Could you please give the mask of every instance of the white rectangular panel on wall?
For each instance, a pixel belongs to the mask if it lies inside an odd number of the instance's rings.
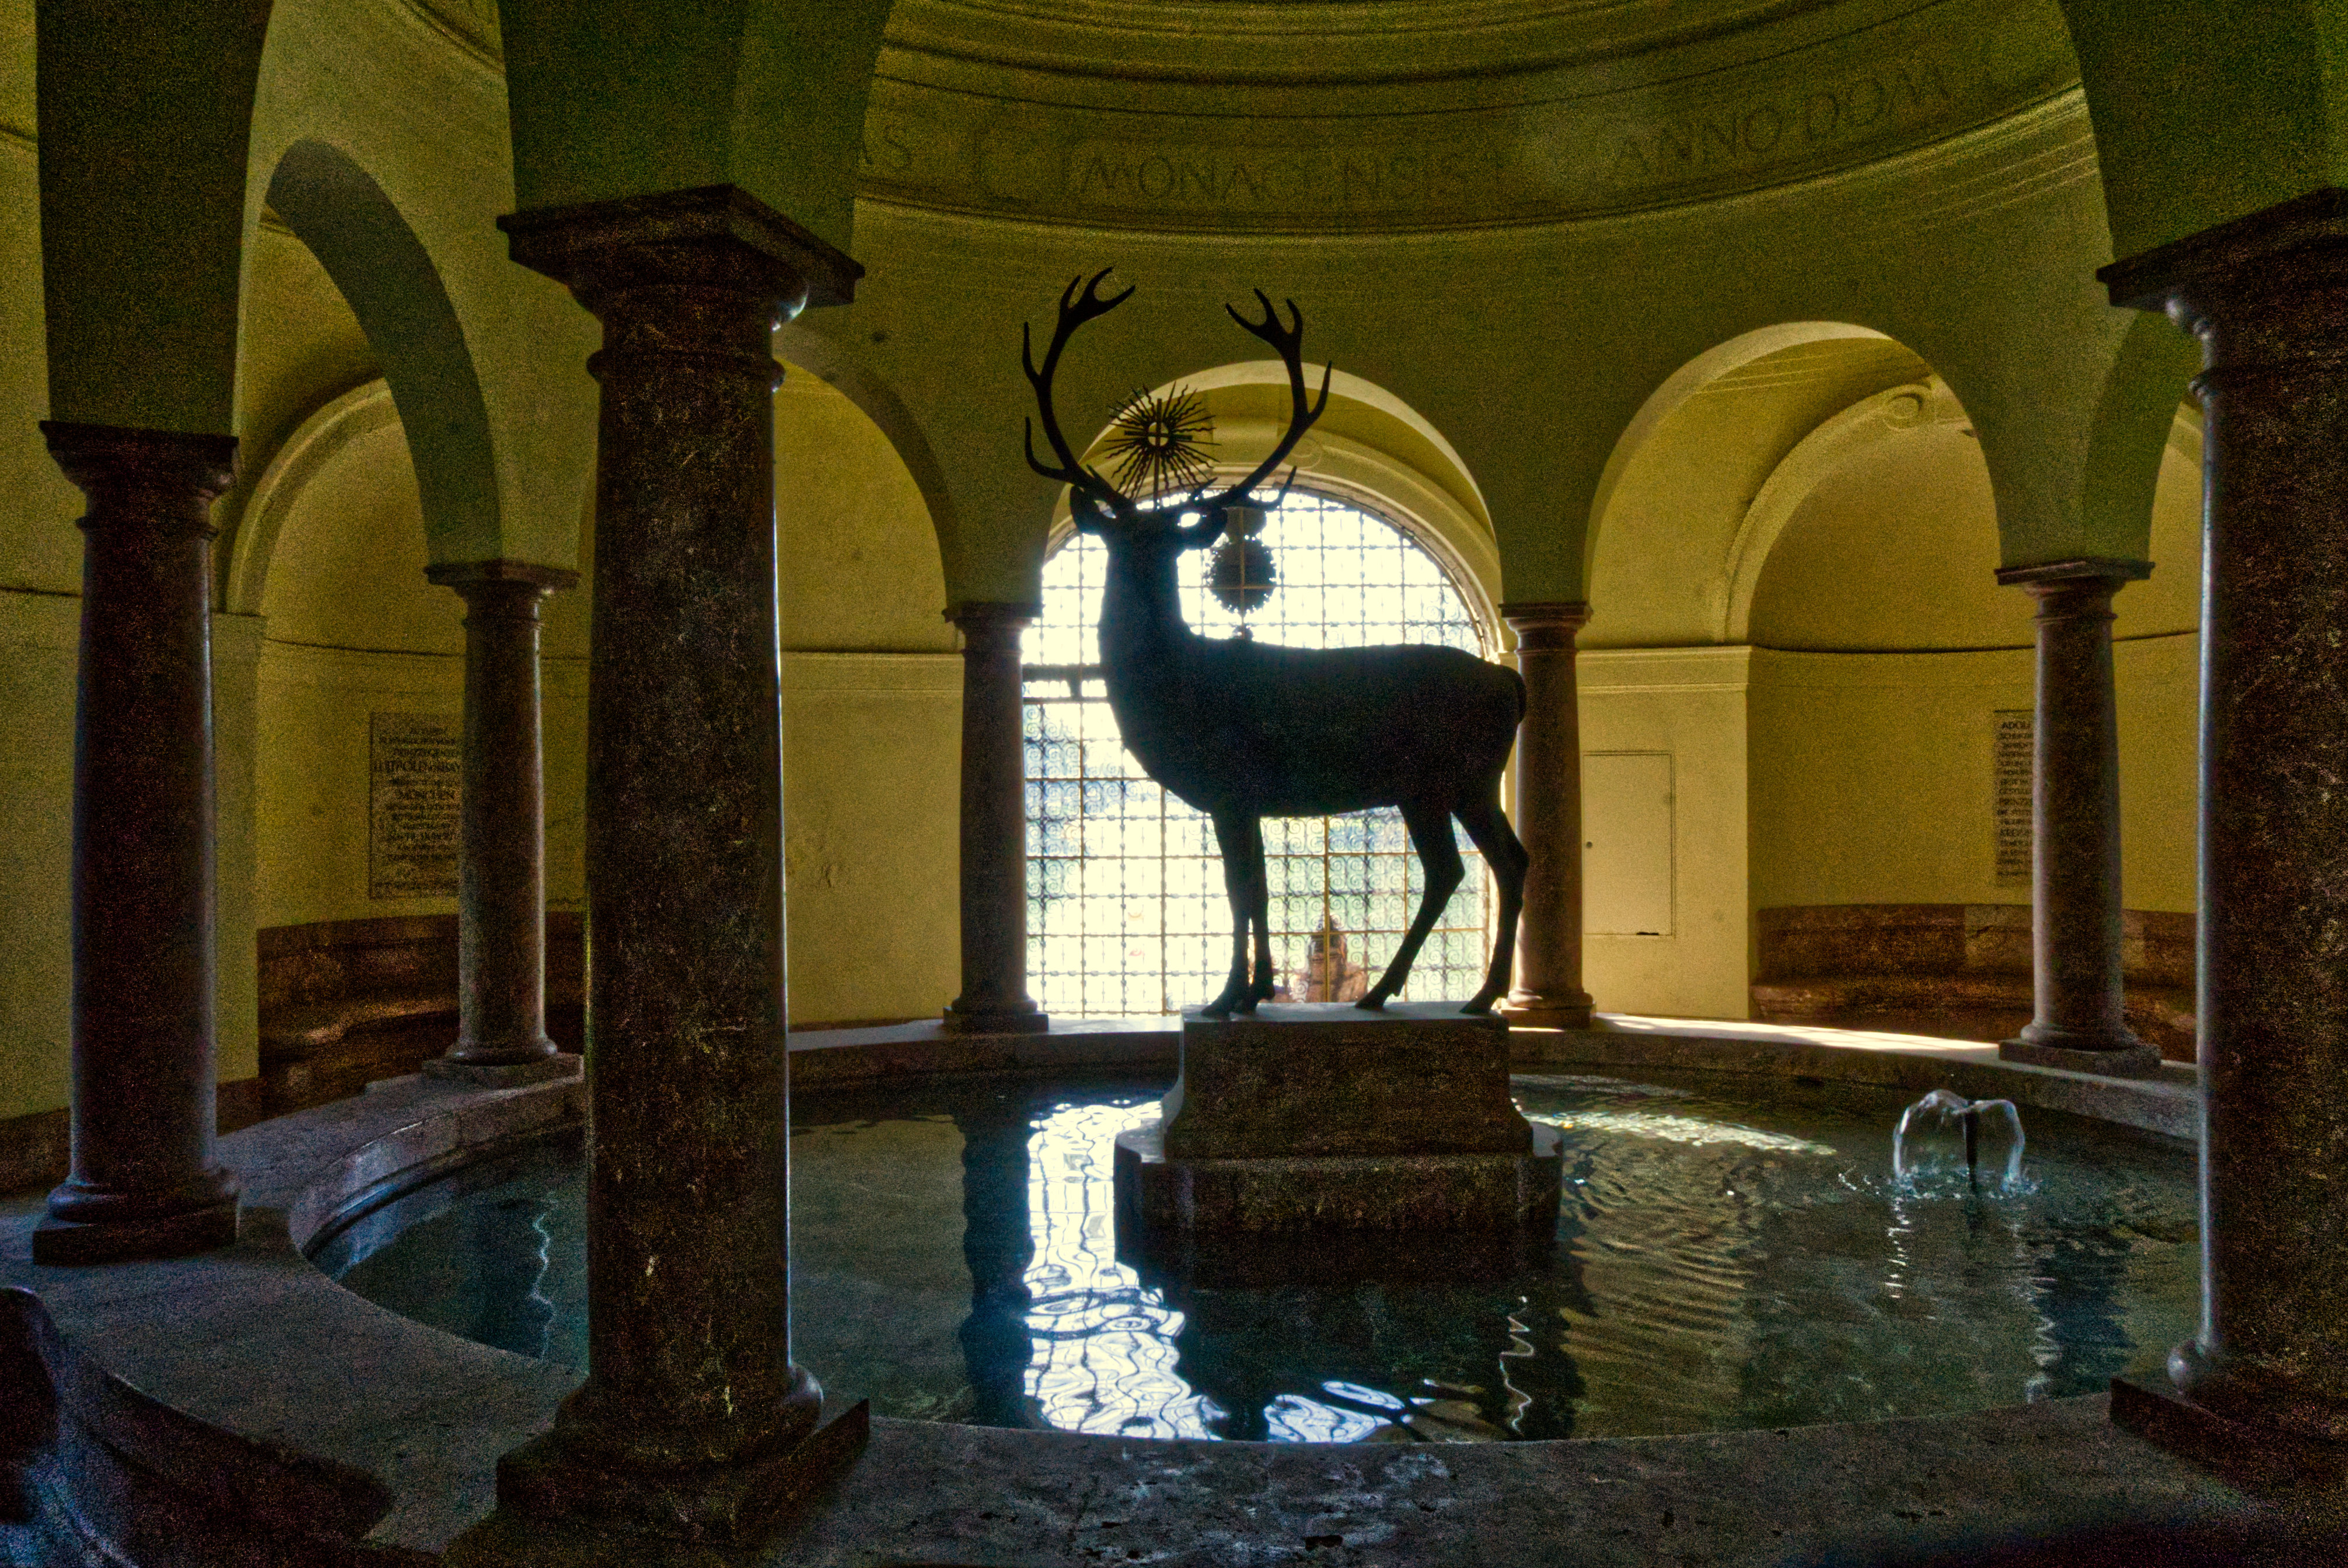
[[[1582,760],[1583,812],[1584,928],[1588,934],[1667,937],[1673,932],[1673,755],[1667,752],[1586,753]]]

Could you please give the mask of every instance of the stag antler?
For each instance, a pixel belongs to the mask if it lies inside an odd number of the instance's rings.
[[[1080,275],[1070,282],[1060,299],[1056,329],[1040,369],[1033,359],[1031,329],[1023,322],[1023,365],[1035,395],[1046,440],[1058,462],[1057,467],[1045,465],[1034,452],[1035,420],[1027,421],[1025,435],[1026,460],[1033,470],[1045,477],[1066,484],[1102,510],[1113,509],[1128,499],[1097,471],[1083,466],[1061,430],[1052,402],[1052,381],[1062,354],[1076,328],[1117,307],[1134,292],[1132,285],[1112,296],[1101,297],[1098,287],[1113,269],[1106,268],[1087,281]]]
[[[1251,322],[1228,302],[1225,309],[1241,326],[1273,347],[1287,368],[1292,395],[1292,414],[1289,427],[1272,452],[1243,480],[1197,504],[1210,518],[1229,506],[1245,504],[1250,493],[1281,466],[1325,407],[1334,367],[1326,367],[1318,399],[1308,405],[1301,353],[1303,325],[1301,311],[1292,299],[1285,302],[1292,322],[1283,327],[1274,306],[1262,289],[1253,291],[1265,312],[1263,322]]]

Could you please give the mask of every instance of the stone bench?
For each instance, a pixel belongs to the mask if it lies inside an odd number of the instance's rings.
[[[412,1072],[453,1044],[458,1025],[457,917],[453,914],[323,922],[264,928],[259,932],[261,1080],[266,1114],[279,1114],[355,1093],[368,1082]],[[560,1042],[575,1050],[581,1035],[583,966],[581,918],[576,912],[556,911],[547,917],[547,1002],[549,1032]]]
[[[1754,1018],[1759,1021],[1869,1030],[1977,1040],[1997,1040],[2013,1037],[2033,1017],[2031,911],[2027,905],[1810,905],[1758,911],[1759,974],[1750,988]],[[2131,1029],[2171,1061],[2190,1061],[2195,1052],[2194,916],[2131,910],[2124,915],[2123,959],[2127,1020]]]

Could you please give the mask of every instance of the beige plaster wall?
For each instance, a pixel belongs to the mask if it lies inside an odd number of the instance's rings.
[[[66,1105],[69,1095],[69,873],[74,687],[79,600],[77,595],[0,591],[0,874],[9,893],[0,899],[0,1119]]]
[[[778,503],[785,629],[786,843],[792,1020],[799,1023],[922,1015],[941,1009],[958,984],[957,865],[960,671],[933,535],[916,487],[884,437],[845,396],[811,375],[790,374],[777,405]],[[404,436],[396,421],[346,440],[283,507],[263,595],[269,633],[258,676],[258,920],[263,926],[454,910],[453,898],[371,899],[367,886],[367,716],[373,712],[461,712],[463,631],[458,596],[426,581],[423,524]],[[582,529],[583,583],[548,603],[542,664],[550,905],[576,908],[582,899],[587,661],[593,539]]]
[[[1970,428],[1952,423],[1932,423],[1885,432],[1848,455],[1801,499],[1763,568],[1752,603],[1749,637],[1759,647],[1817,651],[1884,651],[2024,646],[2031,642],[2033,603],[2024,591],[1997,583],[1998,545],[1989,477]]]
[[[396,420],[348,441],[287,503],[268,566],[263,608],[268,628],[259,673],[255,809],[258,848],[256,918],[263,927],[454,910],[454,897],[373,899],[368,887],[369,721],[373,712],[462,713],[462,603],[451,590],[427,583],[421,515],[404,436]]]
[[[1593,933],[1584,938],[1585,983],[1601,1010],[1731,1019],[1747,1016],[1747,749],[1745,712],[1754,651],[1744,648],[1601,650],[1578,660],[1585,782],[1595,753],[1667,753],[1673,795],[1670,845],[1670,934],[1653,937]],[[1585,820],[1585,838],[1611,830],[1602,804]],[[1592,886],[1591,903],[1615,891]]]
[[[1756,651],[1750,707],[1752,907],[1880,902],[2027,903],[2028,885],[2000,885],[1994,875],[1993,712],[2032,707],[2033,654],[2015,651],[1872,655]]]
[[[2123,898],[2127,908],[2186,912],[2197,909],[2199,664],[2198,634],[2188,632],[2121,641],[2115,651],[2123,845]]]
[[[776,504],[778,531],[780,612],[784,647],[793,650],[954,651],[956,633],[943,617],[947,595],[935,532],[914,478],[880,429],[848,396],[810,372],[789,364],[776,398]]]
[[[961,660],[957,654],[799,652],[785,656],[784,772],[790,1017],[794,1026],[923,1016],[940,1012],[959,989],[958,857]]]

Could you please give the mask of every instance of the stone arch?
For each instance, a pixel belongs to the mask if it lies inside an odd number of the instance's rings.
[[[1930,424],[1962,424],[1964,411],[1947,386],[1937,379],[1903,384],[1867,397],[1827,420],[1801,440],[1771,472],[1735,528],[1719,582],[1721,613],[1718,641],[1731,645],[1749,642],[1753,601],[1770,552],[1799,507],[1823,480],[1854,453],[1894,433]]]
[[[892,386],[841,347],[835,338],[797,321],[779,329],[774,341],[778,356],[809,372],[845,395],[885,436],[913,479],[930,519],[942,561],[953,560],[962,525],[942,462],[919,418]]]
[[[262,614],[272,558],[287,517],[304,487],[354,443],[400,419],[388,383],[379,377],[328,400],[304,418],[273,455],[252,489],[227,546],[221,607],[231,614]]]
[[[428,556],[435,562],[493,559],[502,554],[501,507],[489,424],[469,347],[434,261],[400,212],[373,179],[344,152],[316,138],[304,138],[286,149],[267,188],[269,206],[314,255],[354,313],[383,367],[384,379],[406,431],[422,505]]]
[[[1587,531],[1584,578],[1594,610],[1589,646],[1696,646],[1746,641],[1752,598],[1771,548],[1802,501],[1844,458],[1872,440],[1938,411],[1959,418],[1956,400],[1922,358],[1881,331],[1848,323],[1808,321],[1778,323],[1743,333],[1698,354],[1662,381],[1625,428],[1603,470]]]
[[[2121,341],[2095,412],[2082,476],[2082,513],[2102,555],[2149,559],[2153,503],[2164,455],[2176,439],[2178,411],[2200,357],[2199,347],[2158,313],[2139,313]]]
[[[1784,350],[1815,343],[1881,338],[1885,335],[1865,326],[1832,322],[1779,323],[1744,333],[1696,355],[1670,374],[1647,398],[1616,441],[1593,493],[1584,540],[1584,581],[1589,579],[1602,527],[1626,470],[1663,424],[1702,388],[1751,363]]]

